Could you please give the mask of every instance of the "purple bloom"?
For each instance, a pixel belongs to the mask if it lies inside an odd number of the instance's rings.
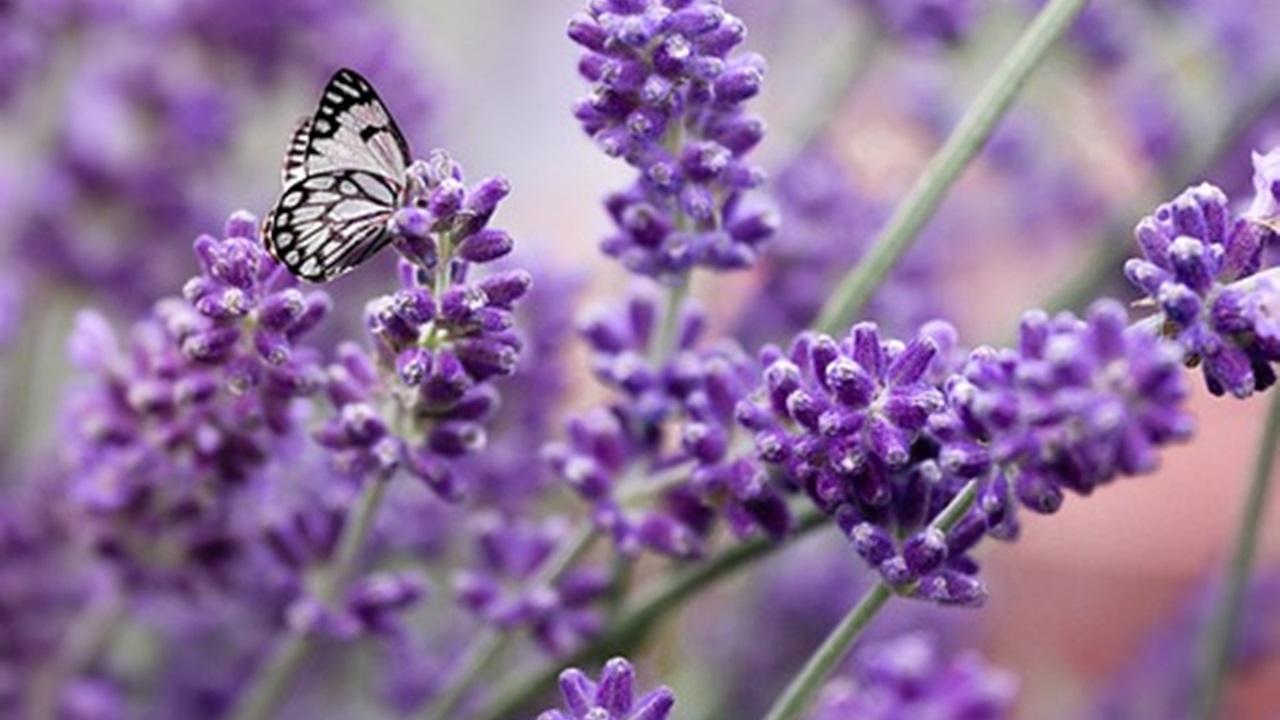
[[[755,433],[756,456],[838,521],[857,553],[900,593],[945,604],[979,604],[986,595],[968,551],[986,534],[1009,540],[1017,535],[1016,504],[1047,514],[1058,509],[1067,489],[1084,495],[1118,475],[1149,472],[1156,463],[1156,448],[1188,437],[1192,426],[1181,406],[1186,394],[1176,347],[1147,333],[1128,329],[1125,311],[1115,302],[1098,302],[1083,321],[1065,313],[1051,319],[1038,312],[1025,316],[1018,346],[1003,351],[980,347],[956,368],[955,331],[943,323],[930,324],[911,342],[884,341],[873,324],[858,324],[844,340],[802,334],[786,354],[773,347],[763,351],[764,383],[751,401],[739,404],[738,421]],[[975,506],[947,533],[928,524],[971,479],[979,482]]]
[[[1161,333],[1175,340],[1184,350],[1190,363],[1201,363],[1210,392],[1245,397],[1271,386],[1276,378],[1270,363],[1280,358],[1280,347],[1254,338],[1254,327],[1267,318],[1249,312],[1251,283],[1240,281],[1256,274],[1262,265],[1262,250],[1275,231],[1257,219],[1234,215],[1223,192],[1206,183],[1187,190],[1138,224],[1136,234],[1145,258],[1126,261],[1125,272],[1131,282],[1147,294],[1161,312]],[[1265,156],[1257,156],[1259,198],[1254,208],[1265,211],[1271,190],[1268,174],[1274,174]]]
[[[1034,312],[1024,315],[1017,347],[1004,351],[980,349],[972,354],[962,373],[947,383],[948,404],[954,415],[939,420],[933,429],[944,443],[939,458],[944,471],[972,477],[995,470],[1022,504],[1036,511],[1052,512],[1060,505],[1064,489],[1086,495],[1117,476],[1149,472],[1157,465],[1156,450],[1163,445],[1188,438],[1193,425],[1182,407],[1187,394],[1176,347],[1139,329],[1129,329],[1124,309],[1112,300],[1094,303],[1085,321],[1064,313],[1053,318]]]
[[[635,273],[667,279],[683,275],[695,265],[728,270],[752,266],[758,245],[770,236],[777,222],[771,212],[747,208],[745,192],[761,184],[764,174],[744,157],[764,137],[764,122],[744,111],[745,102],[759,93],[765,70],[763,58],[752,53],[731,53],[747,36],[743,22],[723,9],[720,0],[593,0],[569,23],[568,36],[586,50],[579,63],[579,71],[592,85],[592,94],[576,103],[574,113],[586,131],[608,155],[622,158],[640,172],[640,177],[630,189],[611,195],[605,203],[618,231],[603,242],[603,249]]]
[[[943,658],[935,644],[927,635],[915,633],[868,648],[857,655],[854,678],[841,678],[831,682],[824,690],[811,720],[890,720],[898,718],[928,718],[940,720],[998,720],[1012,717],[1017,685],[1016,679],[1008,672],[989,667],[976,654],[968,653],[949,659]]]
[[[464,489],[452,461],[479,451],[486,442],[485,422],[495,413],[499,399],[491,380],[514,374],[522,342],[514,330],[514,307],[532,286],[529,274],[519,270],[503,271],[475,280],[468,278],[475,266],[489,263],[510,252],[513,243],[507,232],[488,227],[488,222],[509,188],[504,180],[494,177],[466,188],[460,167],[441,151],[433,151],[426,162],[415,163],[411,171],[413,190],[410,204],[396,213],[397,247],[409,259],[399,263],[400,290],[367,303],[364,322],[373,342],[372,354],[350,342],[338,347],[339,362],[329,368],[328,394],[337,412],[317,433],[317,439],[332,450],[339,465],[352,475],[388,471],[401,464],[445,498],[459,500]],[[388,407],[396,408],[390,417],[380,414]]]
[[[972,0],[854,0],[865,7],[896,36],[908,40],[929,43],[958,44],[965,39],[975,22],[976,9]]]
[[[551,654],[564,654],[600,631],[604,619],[592,605],[608,590],[608,574],[592,569],[577,568],[564,573],[551,584],[536,584],[532,582],[568,535],[567,523],[554,519],[537,524],[494,514],[477,515],[471,519],[480,561],[475,567],[461,571],[455,576],[454,587],[459,604],[498,628],[509,630],[518,627],[529,627],[538,643]]]
[[[566,442],[549,445],[545,453],[553,468],[591,506],[594,523],[612,536],[619,551],[630,556],[644,549],[678,557],[697,557],[704,551],[704,540],[718,514],[726,517],[736,534],[745,535],[760,530],[776,537],[786,533],[791,521],[778,489],[759,469],[730,450],[735,440],[734,407],[756,383],[756,367],[738,346],[725,342],[703,349],[697,347],[706,320],[701,313],[686,308],[680,315],[673,355],[657,363],[651,359],[658,333],[656,301],[637,295],[621,308],[597,315],[584,324],[583,334],[596,352],[593,363],[596,376],[622,396],[621,400],[570,419]],[[639,471],[662,474],[664,481],[650,490]],[[679,442],[673,447],[665,440],[669,436]]]
[[[69,399],[67,418],[68,493],[76,513],[82,514],[97,551],[117,563],[130,577],[183,583],[218,571],[241,550],[244,530],[236,520],[232,502],[254,471],[269,460],[277,443],[293,431],[297,422],[295,400],[321,388],[323,378],[315,352],[298,343],[328,309],[323,294],[302,295],[292,277],[269,258],[257,241],[255,219],[240,212],[229,219],[225,240],[203,236],[195,242],[205,272],[187,284],[188,301],[172,297],[158,302],[151,315],[136,324],[122,345],[101,315],[82,312],[69,343],[72,361],[88,378]]]
[[[675,702],[675,697],[671,690],[663,685],[636,698],[634,668],[625,658],[617,657],[607,662],[601,672],[598,682],[594,682],[578,669],[571,668],[561,673],[559,682],[565,710],[549,710],[537,715],[538,720],[668,720]]]

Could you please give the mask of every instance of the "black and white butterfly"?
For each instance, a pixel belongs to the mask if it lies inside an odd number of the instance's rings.
[[[283,192],[264,222],[263,237],[268,252],[297,276],[312,282],[328,281],[356,267],[393,240],[392,215],[406,203],[406,173],[411,161],[408,145],[397,124],[370,83],[355,71],[346,68],[338,70],[326,84],[314,116],[302,121],[290,140],[282,170]]]

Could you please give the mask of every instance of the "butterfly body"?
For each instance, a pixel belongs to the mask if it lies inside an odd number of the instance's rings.
[[[268,252],[297,276],[316,283],[331,280],[359,265],[394,240],[392,221],[395,211],[407,203],[409,147],[397,125],[371,84],[352,69],[341,69],[328,81],[315,114],[301,122],[289,142],[282,172],[282,194],[264,223],[263,236]]]

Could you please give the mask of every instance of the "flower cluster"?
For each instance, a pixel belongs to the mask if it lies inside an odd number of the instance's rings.
[[[241,532],[232,501],[254,470],[276,456],[275,446],[294,431],[298,419],[294,400],[316,392],[324,382],[317,353],[299,343],[325,313],[329,304],[323,293],[302,294],[296,280],[267,256],[258,239],[255,218],[239,212],[229,219],[224,240],[201,235],[194,243],[204,271],[185,286],[186,299],[168,298],[157,303],[151,315],[134,326],[122,347],[102,315],[86,311],[80,315],[70,340],[71,361],[89,378],[68,400],[66,452],[72,504],[95,530],[94,544],[100,552],[120,563],[128,576],[180,581],[216,570],[239,551]]]
[[[771,235],[777,222],[770,211],[746,208],[744,193],[763,182],[763,173],[744,159],[765,135],[763,121],[744,112],[744,103],[759,93],[765,69],[763,58],[752,53],[731,54],[747,35],[744,23],[724,10],[719,0],[591,0],[586,11],[569,22],[569,37],[587,50],[578,66],[583,77],[593,84],[591,95],[576,104],[574,112],[586,131],[608,155],[623,158],[641,173],[633,187],[610,196],[606,205],[618,229],[601,247],[635,273],[662,278],[679,277],[695,266],[737,270],[754,264],[757,246]]]
[[[914,633],[870,647],[858,654],[853,678],[835,680],[825,688],[815,711],[810,717],[814,720],[844,720],[848,718],[871,720],[889,720],[895,718],[935,718],[939,720],[999,720],[1012,717],[1017,683],[1011,673],[990,667],[974,654],[965,654],[948,660],[944,659],[935,643],[926,635]]]
[[[671,334],[673,347],[669,356],[655,350],[663,343],[656,302],[652,298],[636,295],[621,309],[596,315],[585,324],[582,332],[594,351],[594,375],[621,395],[618,401],[570,420],[567,442],[549,445],[546,454],[554,470],[592,506],[594,522],[613,537],[620,551],[630,556],[642,548],[677,557],[697,557],[704,551],[704,539],[718,513],[726,516],[735,532],[743,536],[759,528],[776,537],[786,533],[790,520],[781,496],[752,463],[740,459],[731,451],[736,429],[733,419],[737,401],[755,385],[755,365],[736,345],[726,342],[706,348],[697,348],[706,320],[701,313],[685,307]],[[664,479],[656,483],[642,483],[643,475],[655,473]],[[679,440],[670,448],[668,439]]]
[[[476,516],[472,522],[479,560],[475,567],[460,571],[453,580],[458,601],[463,607],[502,630],[528,626],[539,644],[550,653],[562,654],[579,645],[582,639],[598,634],[603,624],[601,614],[592,605],[608,590],[609,578],[602,572],[589,568],[573,569],[563,573],[552,582],[540,582],[541,576],[556,551],[568,538],[569,525],[561,519],[552,519],[536,524],[489,513]]]
[[[1128,330],[1125,311],[1114,302],[1099,302],[1086,319],[1030,313],[1024,319],[1017,347],[1001,350],[980,347],[957,365],[954,330],[942,323],[929,324],[909,343],[884,340],[872,323],[858,324],[842,342],[826,336],[801,336],[786,354],[773,347],[763,351],[764,385],[756,400],[739,405],[738,420],[755,433],[757,457],[809,496],[820,509],[835,517],[859,554],[901,593],[949,604],[980,603],[986,592],[974,576],[977,566],[966,554],[986,533],[1006,540],[1017,535],[1016,504],[1044,514],[1058,510],[1066,490],[1084,494],[1119,475],[1151,471],[1157,447],[1188,437],[1192,424],[1181,408],[1185,396],[1176,347],[1148,333]],[[971,481],[977,483],[977,505],[946,533],[929,522]]]
[[[1256,276],[1262,265],[1264,248],[1276,232],[1263,222],[1270,218],[1265,215],[1239,217],[1232,212],[1224,192],[1207,183],[1189,189],[1140,222],[1135,233],[1145,258],[1130,260],[1124,266],[1129,280],[1146,294],[1161,312],[1162,333],[1180,343],[1191,363],[1201,363],[1209,390],[1216,395],[1228,393],[1241,398],[1271,386],[1277,379],[1270,363],[1280,359],[1280,339],[1273,318],[1278,297],[1265,278]],[[1270,179],[1276,177],[1276,167],[1257,156],[1259,193],[1251,211],[1264,214],[1275,205]]]
[[[663,685],[636,698],[634,668],[625,658],[617,657],[608,661],[602,670],[598,682],[593,682],[577,668],[566,669],[560,676],[560,690],[565,706],[565,710],[548,710],[538,715],[537,720],[665,720],[669,718],[675,702],[674,693]]]
[[[519,270],[505,271],[468,282],[471,267],[504,257],[514,246],[507,232],[488,227],[488,221],[509,189],[504,179],[490,178],[467,188],[460,167],[440,150],[410,170],[415,189],[409,205],[396,213],[397,246],[408,259],[400,263],[400,290],[370,301],[366,308],[366,326],[373,344],[371,353],[350,342],[338,347],[339,362],[329,368],[328,394],[338,412],[316,435],[349,473],[387,472],[401,463],[445,498],[459,499],[464,489],[449,462],[477,451],[485,444],[484,421],[494,413],[499,399],[490,380],[514,373],[521,342],[513,327],[513,308],[532,286],[529,274]]]

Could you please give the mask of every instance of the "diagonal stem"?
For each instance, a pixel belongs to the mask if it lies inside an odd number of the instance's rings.
[[[816,328],[819,332],[831,334],[841,331],[863,308],[933,214],[951,186],[984,144],[1052,43],[1063,33],[1086,4],[1086,0],[1052,0],[1039,14],[1001,63],[937,154],[930,161],[919,178],[897,207],[864,259],[840,282],[820,313]]]
[[[1246,498],[1232,559],[1226,576],[1222,594],[1205,637],[1195,720],[1213,720],[1217,715],[1239,623],[1245,590],[1248,584],[1259,541],[1261,522],[1272,482],[1277,446],[1280,441],[1280,393],[1273,390],[1265,426],[1256,457],[1250,488]]]

